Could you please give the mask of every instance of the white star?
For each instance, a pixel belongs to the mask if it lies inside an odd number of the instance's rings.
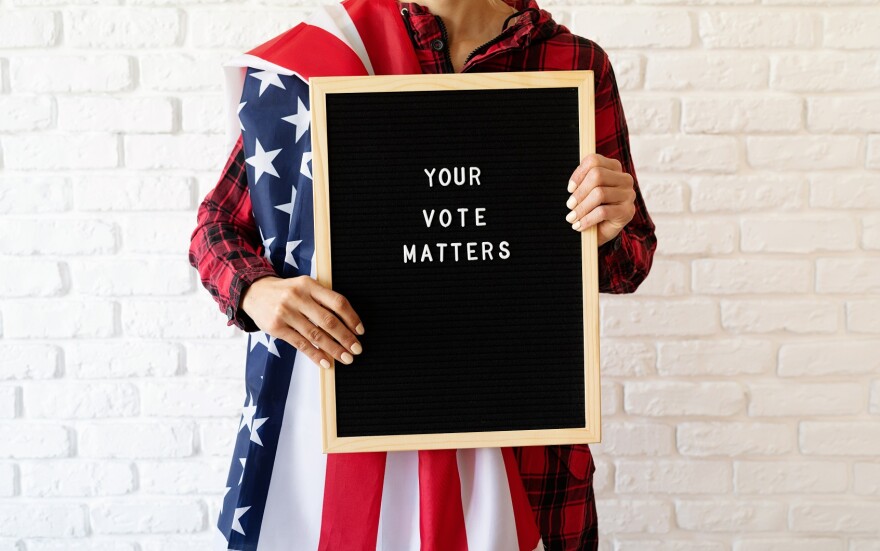
[[[272,162],[282,149],[281,148],[266,152],[257,138],[255,146],[255,154],[249,158],[245,159],[246,163],[254,167],[255,172],[254,185],[258,184],[262,175],[267,173],[276,177],[280,177],[273,165]]]
[[[258,228],[261,236],[261,240],[264,247],[264,256],[267,260],[271,260],[271,254],[270,247],[271,243],[275,240],[275,236],[267,239],[263,234],[261,228]]]
[[[303,103],[299,97],[297,97],[297,110],[296,114],[281,118],[284,121],[293,124],[296,128],[296,136],[295,141],[297,142],[308,129],[310,125],[310,111],[306,109]]]
[[[231,489],[231,487],[225,487],[225,490],[223,498],[221,500],[219,513],[222,514],[223,508],[223,504],[228,494]]]
[[[278,87],[282,89],[286,89],[284,85],[280,79],[278,74],[270,71],[261,71],[249,75],[261,81],[258,97],[261,96],[267,90],[270,85]]]
[[[239,460],[242,466],[242,471],[240,477],[239,483],[237,484],[241,485],[243,478],[244,471],[246,462],[246,457],[241,457],[243,458],[239,458]]]
[[[256,443],[261,446],[263,446],[261,439],[257,431],[268,419],[268,417],[264,418],[258,418],[253,420],[253,427],[250,434],[250,440]]]
[[[250,432],[252,430],[252,426],[257,407],[255,403],[253,402],[252,395],[249,394],[245,405],[242,409],[242,419],[240,424],[239,431],[246,426]]]
[[[276,338],[264,332],[257,331],[249,334],[250,350],[253,351],[256,346],[260,344],[264,345],[270,353],[280,358],[280,354],[275,343]]]
[[[278,205],[275,206],[275,208],[284,212],[292,216],[292,213],[294,206],[297,190],[292,187],[291,199],[289,203]]]
[[[248,506],[246,507],[236,508],[235,510],[231,528],[235,531],[245,536],[245,533],[240,522],[240,518],[252,507]]]
[[[286,250],[285,263],[289,264],[298,269],[298,266],[294,257],[293,254],[294,249],[303,241],[301,240],[287,241]]]
[[[247,102],[243,102],[238,105],[237,113],[239,121],[241,131],[244,131],[245,129],[241,120],[240,114]]]
[[[311,151],[307,152],[304,152],[302,159],[300,170],[301,173],[310,179],[312,179],[312,175],[308,165],[309,162],[312,161],[312,152]]]

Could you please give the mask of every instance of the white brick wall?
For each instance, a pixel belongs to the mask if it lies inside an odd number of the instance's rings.
[[[545,0],[542,4],[577,33],[594,39],[610,53],[626,111],[639,181],[656,224],[659,244],[653,273],[633,296],[602,296],[604,444],[594,446],[602,551],[880,551],[880,29],[880,0]],[[293,25],[310,12],[316,0],[233,0],[215,3],[196,0],[0,0],[0,551],[169,551],[203,549],[216,517],[243,394],[241,333],[229,328],[187,263],[186,250],[199,200],[215,181],[223,161],[221,61]]]

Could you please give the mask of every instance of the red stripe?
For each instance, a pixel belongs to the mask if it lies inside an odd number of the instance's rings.
[[[376,548],[387,452],[362,452],[360,453],[330,453],[327,457],[321,531],[318,548],[319,551],[375,551]]]
[[[455,448],[446,450],[419,450],[420,527],[421,551],[467,551],[467,542],[460,481]]]
[[[330,33],[316,26],[300,23],[288,31],[248,52],[249,54],[296,72],[306,79],[316,76],[327,76],[348,75],[353,76],[366,75],[367,71],[358,55],[346,44]],[[320,55],[311,55],[303,52],[320,52]]]
[[[516,459],[510,446],[501,449],[507,475],[511,496],[519,546],[519,551],[533,551],[537,545],[540,538],[540,533],[536,521],[535,515],[529,502]]]
[[[420,74],[422,69],[395,0],[345,0],[341,3],[351,18],[365,46],[375,74]]]

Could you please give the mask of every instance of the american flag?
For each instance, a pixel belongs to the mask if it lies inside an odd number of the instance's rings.
[[[246,395],[217,525],[216,549],[237,550],[386,550],[487,551],[543,549],[511,449],[494,448],[376,453],[322,454],[321,449],[318,366],[290,345],[264,332],[249,333],[246,360]],[[347,0],[343,3],[321,6],[307,21],[227,64],[231,143],[242,136],[247,168],[248,189],[266,257],[281,277],[315,276],[311,160],[311,143],[308,80],[311,76],[421,73],[394,0]]]

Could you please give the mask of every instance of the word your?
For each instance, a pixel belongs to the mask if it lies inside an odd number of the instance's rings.
[[[427,168],[423,170],[428,177],[429,187],[434,187],[434,176],[437,172],[437,183],[441,186],[446,187],[452,184],[460,186],[465,185],[466,181],[470,185],[480,185],[479,177],[481,172],[478,167],[453,167],[452,169],[446,168],[440,168],[439,173],[435,167],[429,171]],[[469,178],[466,178],[466,168],[469,168]]]

